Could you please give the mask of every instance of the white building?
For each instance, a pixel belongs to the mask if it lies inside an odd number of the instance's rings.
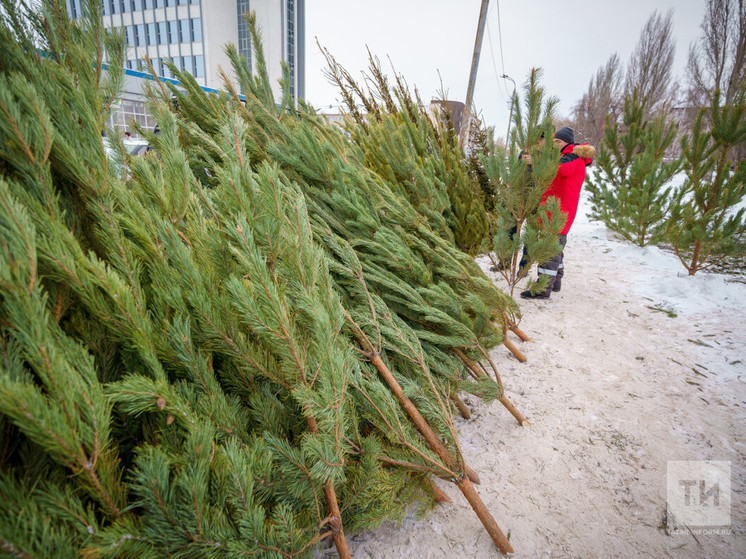
[[[126,122],[139,113],[145,115],[144,100],[140,95],[141,83],[139,71],[150,72],[143,62],[147,53],[158,76],[170,78],[170,73],[163,61],[170,60],[180,69],[193,75],[204,88],[223,89],[223,81],[218,69],[223,69],[229,77],[233,76],[231,65],[224,51],[225,44],[232,43],[251,62],[250,35],[244,14],[252,11],[256,13],[258,26],[262,36],[269,77],[278,100],[281,90],[277,82],[282,76],[282,62],[289,63],[291,74],[291,89],[294,99],[304,98],[305,48],[305,0],[102,0],[104,27],[123,29],[129,49],[125,67],[129,70],[122,105],[126,107]],[[72,18],[81,17],[84,0],[66,0],[68,10]],[[122,118],[113,116],[117,125]]]

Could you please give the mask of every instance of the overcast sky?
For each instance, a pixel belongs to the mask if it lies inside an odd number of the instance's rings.
[[[549,94],[559,97],[559,115],[569,115],[571,108],[584,92],[596,70],[616,51],[626,65],[648,16],[655,10],[664,13],[673,8],[674,36],[676,40],[676,76],[683,78],[689,44],[698,37],[705,4],[704,0],[597,0],[593,2],[534,0],[501,0],[499,6],[503,50],[501,60],[497,0],[491,0],[481,54],[474,101],[486,124],[495,127],[497,135],[505,135],[508,118],[508,95],[513,87],[511,82],[498,78],[503,72],[513,78],[520,88],[532,67],[544,68],[543,82]],[[412,87],[416,85],[424,101],[437,97],[440,86],[439,72],[450,99],[463,101],[466,93],[481,0],[378,0],[371,2],[344,0],[308,0],[306,4],[306,99],[317,107],[339,104],[339,95],[322,74],[325,62],[316,45],[316,38],[356,78],[367,66],[366,46],[385,62],[385,68],[390,71],[387,56]]]

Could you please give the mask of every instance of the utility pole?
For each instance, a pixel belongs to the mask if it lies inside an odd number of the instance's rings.
[[[470,125],[471,120],[470,115],[478,67],[479,60],[489,4],[489,0],[482,0],[477,32],[475,42],[467,91],[464,108],[461,121],[461,125],[459,141],[460,145],[465,148],[469,141]]]

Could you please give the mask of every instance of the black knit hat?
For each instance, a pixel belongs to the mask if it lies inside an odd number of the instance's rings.
[[[554,137],[570,144],[574,144],[574,132],[572,128],[566,127],[561,127],[555,132]]]

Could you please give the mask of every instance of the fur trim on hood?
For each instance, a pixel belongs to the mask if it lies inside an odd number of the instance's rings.
[[[574,154],[581,158],[593,160],[595,157],[595,149],[592,145],[585,144],[574,146],[573,150],[573,154]]]

